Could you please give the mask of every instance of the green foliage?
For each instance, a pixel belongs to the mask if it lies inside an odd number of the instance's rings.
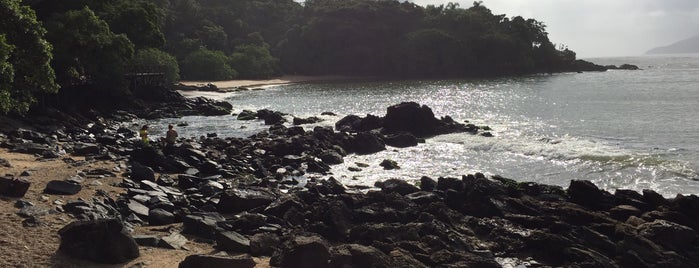
[[[134,47],[130,40],[123,34],[116,34],[110,31],[108,24],[97,16],[90,8],[86,7],[80,10],[72,10],[54,16],[45,23],[48,31],[47,39],[56,47],[56,57],[54,61],[54,68],[58,74],[59,81],[65,85],[88,84],[98,85],[104,88],[115,88],[121,86],[124,81],[123,76],[134,52]]]
[[[254,33],[248,36],[251,41],[247,44],[240,45],[236,47],[234,52],[229,58],[230,65],[236,70],[238,70],[240,78],[255,79],[269,78],[279,74],[278,59],[272,56],[269,50],[269,45],[264,42],[261,35],[257,33]]]
[[[220,51],[213,51],[206,49],[201,49],[192,53],[185,57],[181,64],[181,73],[183,78],[193,80],[228,80],[236,78],[238,74],[236,70],[230,67],[227,63],[228,59],[224,53]]]
[[[165,41],[165,35],[160,31],[160,26],[163,15],[161,10],[151,3],[138,1],[126,1],[122,0],[117,2],[99,15],[102,18],[109,24],[111,30],[115,33],[122,33],[126,35],[136,48],[163,48]]]
[[[35,13],[30,7],[20,5],[20,0],[0,0],[0,50],[0,91],[0,113],[6,113],[12,111],[23,113],[27,111],[31,104],[35,103],[37,95],[45,93],[55,93],[59,88],[55,81],[54,72],[50,65],[51,57],[51,46],[44,38],[45,30],[37,20]]]
[[[179,80],[179,67],[176,59],[172,55],[160,50],[152,48],[137,50],[131,64],[132,71],[137,73],[148,72],[160,72],[164,73],[166,83],[171,84]]]

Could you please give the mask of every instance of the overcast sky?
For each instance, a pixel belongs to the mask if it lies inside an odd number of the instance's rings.
[[[664,46],[699,34],[699,0],[483,0],[483,4],[495,14],[505,14],[509,17],[520,15],[526,18],[533,18],[546,23],[551,41],[557,44],[564,44],[578,53],[578,57],[632,56],[644,54],[647,50],[659,46]],[[415,4],[424,5],[433,4],[437,5],[457,1],[463,9],[472,6],[473,1],[439,0],[412,0]]]

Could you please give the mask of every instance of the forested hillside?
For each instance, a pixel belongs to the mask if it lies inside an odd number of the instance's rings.
[[[162,72],[169,83],[182,79],[195,80],[258,79],[284,74],[325,75],[360,75],[406,77],[461,77],[506,75],[577,70],[574,51],[558,48],[549,40],[544,23],[531,19],[494,14],[480,2],[474,2],[472,7],[463,8],[456,4],[423,7],[410,3],[391,0],[308,0],[303,3],[286,0],[92,0],[57,1],[44,0],[0,0],[0,112],[25,111],[35,102],[37,94],[52,93],[62,88],[90,86],[97,90],[128,93],[125,73]]]

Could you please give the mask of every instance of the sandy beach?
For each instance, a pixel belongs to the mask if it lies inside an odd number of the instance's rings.
[[[28,201],[39,207],[56,210],[62,204],[80,199],[85,200],[92,200],[98,190],[106,192],[111,198],[115,198],[126,190],[117,186],[124,179],[125,161],[85,161],[84,157],[73,157],[65,156],[58,159],[38,160],[33,155],[10,152],[6,149],[0,148],[0,158],[8,160],[12,167],[0,167],[0,173],[17,177],[24,171],[28,171],[31,175],[21,177],[31,182],[30,189],[23,198],[0,197],[0,204],[0,253],[0,267],[176,267],[186,257],[193,254],[209,254],[216,251],[211,244],[198,242],[191,236],[184,249],[177,250],[152,247],[140,247],[141,256],[125,264],[107,265],[72,258],[57,252],[60,242],[58,230],[74,220],[70,214],[62,213],[54,213],[42,216],[38,227],[23,227],[24,218],[16,213],[20,210],[14,206],[18,200]],[[44,194],[43,190],[50,180],[61,180],[76,176],[78,173],[96,169],[105,169],[115,173],[116,177],[93,178],[88,176],[83,183],[83,188],[77,195],[65,196]],[[181,228],[182,223],[165,226],[145,227],[136,227],[133,234],[154,234],[161,235],[166,234],[170,228]],[[254,258],[260,267],[267,267],[268,259]],[[69,165],[68,158],[77,161]]]
[[[258,80],[238,80],[216,81],[181,81],[180,84],[187,86],[204,86],[208,84],[212,84],[219,88],[220,92],[204,91],[194,91],[178,90],[179,93],[188,98],[199,97],[205,97],[217,100],[223,100],[233,89],[242,87],[249,88],[262,88],[271,86],[282,85],[297,83],[304,83],[330,81],[338,81],[363,79],[363,77],[339,76],[332,75],[326,76],[311,76],[285,75],[280,77],[270,79]]]

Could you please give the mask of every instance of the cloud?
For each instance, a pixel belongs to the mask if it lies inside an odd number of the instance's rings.
[[[544,22],[553,42],[567,45],[583,57],[640,55],[651,48],[664,45],[699,34],[699,1],[693,0],[586,0],[484,0],[483,4],[497,14],[505,14],[509,16],[519,15]],[[415,4],[424,5],[432,4],[438,5],[457,1],[463,9],[470,7],[474,1],[422,0],[413,0]]]

